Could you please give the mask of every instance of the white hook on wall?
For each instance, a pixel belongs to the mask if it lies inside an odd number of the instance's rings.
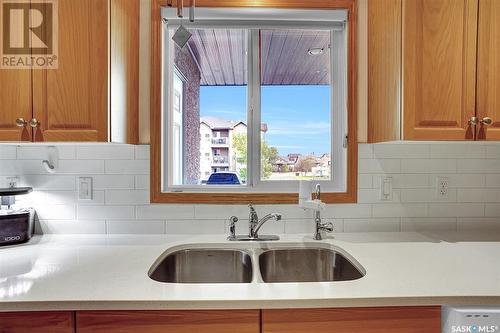
[[[58,167],[59,163],[58,149],[54,146],[48,146],[47,149],[48,157],[47,159],[42,161],[42,165],[47,172],[50,173],[55,173]]]

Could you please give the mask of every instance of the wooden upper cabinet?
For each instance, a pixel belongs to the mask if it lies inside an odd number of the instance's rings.
[[[403,0],[402,12],[403,31],[402,35],[403,49],[403,138],[407,140],[461,140],[474,138],[474,128],[469,125],[469,119],[475,115],[476,53],[478,11],[478,0]]]
[[[479,125],[477,138],[480,140],[500,140],[500,39],[500,1],[496,0],[480,0],[479,5],[478,48],[477,71],[477,114],[478,120],[488,117],[492,119],[492,124],[487,126]]]
[[[11,333],[74,333],[74,327],[73,312],[6,312],[4,313],[0,313],[0,332]]]
[[[371,308],[349,308],[327,309],[294,309],[262,310],[262,333],[386,333],[439,333],[441,329],[441,310],[439,306],[433,307],[393,307]]]
[[[76,321],[77,333],[162,333],[166,332],[173,333],[260,333],[260,310],[224,310],[190,311],[187,310],[183,311],[85,311],[77,312]]]
[[[400,140],[400,107],[401,81],[401,0],[369,0],[368,5],[368,110],[368,143],[396,140]]]
[[[31,141],[31,126],[18,127],[16,124],[16,119],[21,118],[28,122],[32,119],[32,102],[31,69],[0,69],[0,141]]]
[[[33,88],[34,92],[33,115],[40,123],[39,127],[34,131],[34,141],[107,141],[108,137],[108,7],[109,0],[58,0],[58,69],[33,70]]]

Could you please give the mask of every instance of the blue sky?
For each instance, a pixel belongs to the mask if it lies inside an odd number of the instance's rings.
[[[285,156],[289,153],[309,154],[314,152],[317,156],[331,151],[330,120],[330,86],[264,86],[262,90],[262,121],[268,124],[268,131],[266,135],[266,139],[270,146],[277,147],[281,155]],[[223,86],[217,87],[201,86],[200,107],[201,116],[211,116],[226,119],[246,122],[247,113],[246,94],[248,89],[244,86]]]

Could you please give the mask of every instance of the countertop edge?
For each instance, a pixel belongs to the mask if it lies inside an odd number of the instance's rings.
[[[458,297],[431,297],[377,298],[339,299],[318,299],[296,300],[275,300],[229,301],[225,300],[217,301],[213,300],[209,301],[65,301],[43,302],[22,302],[18,301],[10,302],[0,301],[0,312],[48,311],[83,311],[92,310],[96,311],[103,310],[129,311],[140,310],[192,310],[245,309],[268,309],[291,308],[328,308],[351,307],[414,306],[432,306],[451,305],[455,306],[468,305],[500,305],[500,296],[460,296]]]

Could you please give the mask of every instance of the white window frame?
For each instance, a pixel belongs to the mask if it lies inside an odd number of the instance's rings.
[[[310,10],[249,8],[239,9],[203,8],[197,9],[195,24],[183,19],[182,24],[187,27],[206,28],[240,28],[249,29],[248,44],[247,129],[247,151],[247,183],[243,185],[172,185],[172,160],[169,155],[172,148],[172,139],[167,130],[171,124],[172,106],[171,100],[174,63],[174,45],[172,39],[173,32],[182,22],[177,18],[175,8],[162,8],[163,29],[162,34],[162,151],[162,192],[215,192],[254,193],[265,192],[296,192],[298,188],[298,180],[261,180],[261,160],[260,156],[261,138],[261,95],[259,44],[259,30],[268,28],[326,29],[331,31],[331,44],[336,46],[330,50],[331,62],[330,66],[331,84],[331,159],[331,180],[318,180],[324,192],[345,192],[347,187],[347,147],[345,143],[347,135],[347,68],[347,49],[347,10]]]

